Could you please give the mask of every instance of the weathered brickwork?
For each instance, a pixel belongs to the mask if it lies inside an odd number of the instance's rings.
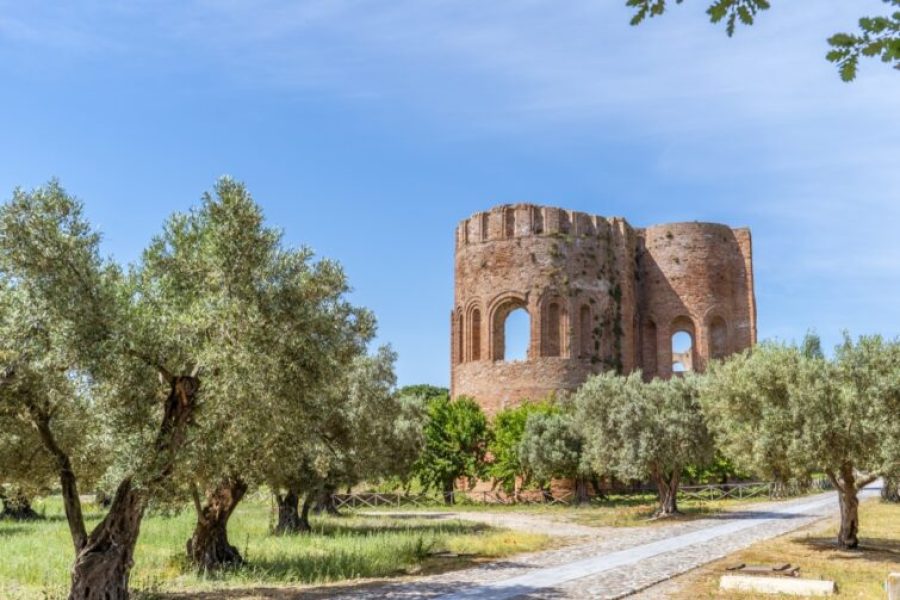
[[[574,389],[591,374],[611,369],[625,374],[641,368],[647,378],[672,376],[674,359],[691,369],[702,370],[711,358],[722,357],[750,346],[757,340],[750,230],[706,223],[678,223],[635,230],[624,219],[602,217],[550,207],[521,204],[499,206],[461,222],[456,231],[455,302],[451,317],[451,394],[474,396],[490,414],[526,399],[539,399],[557,391]],[[505,362],[505,319],[512,311],[521,308],[528,312],[531,325],[527,360]],[[672,335],[685,331],[692,339],[691,347],[684,356],[673,355]]]

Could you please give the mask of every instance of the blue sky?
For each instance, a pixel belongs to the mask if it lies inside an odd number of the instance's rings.
[[[633,29],[623,0],[498,0],[490,3],[459,0],[164,1],[0,2],[0,189],[6,197],[15,186],[34,187],[54,176],[86,203],[90,218],[105,232],[105,249],[121,261],[133,261],[170,212],[188,208],[223,173],[243,180],[291,244],[304,243],[344,264],[355,289],[353,299],[375,310],[380,322],[379,339],[398,350],[400,383],[448,383],[453,230],[458,220],[498,203],[530,201],[626,218],[635,226],[682,220],[718,221],[753,228],[760,337],[794,339],[814,327],[831,346],[843,330],[897,335],[900,329],[900,74],[876,62],[864,62],[858,82],[843,85],[824,56],[828,34],[853,28],[857,17],[886,10],[879,0],[781,0],[750,29],[739,30],[733,40],[706,21],[701,0],[690,0],[661,19]]]

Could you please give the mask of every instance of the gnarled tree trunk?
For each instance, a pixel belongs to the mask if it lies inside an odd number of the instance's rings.
[[[654,474],[658,492],[658,507],[654,514],[654,518],[666,518],[682,513],[678,510],[677,499],[677,495],[680,479],[680,471],[674,470],[669,474],[658,472]]]
[[[838,493],[840,507],[841,521],[837,542],[838,547],[845,549],[856,549],[859,543],[858,536],[859,519],[858,514],[859,501],[858,496],[858,489],[855,474],[851,464],[843,464],[837,474],[829,471],[827,474]]]
[[[858,547],[858,526],[859,522],[858,511],[859,502],[855,488],[852,483],[844,487],[848,487],[853,491],[839,491],[840,508],[841,516],[841,524],[838,536],[838,546],[847,549],[853,549]]]
[[[303,518],[299,510],[299,492],[291,487],[284,495],[280,494],[276,494],[276,500],[278,508],[278,520],[275,529],[275,534],[279,535],[303,533],[310,531],[308,520]],[[304,501],[304,507],[308,514],[308,501]]]
[[[309,517],[310,511],[314,503],[315,493],[311,491],[312,492],[308,492],[303,502],[300,514],[300,524],[304,531],[311,531],[311,526],[309,522]]]
[[[77,553],[73,568],[69,600],[115,600],[128,598],[128,591],[130,572],[133,565],[133,555],[144,510],[144,495],[133,488],[130,478],[120,484],[108,513],[101,523],[92,531],[85,544]]]
[[[45,444],[58,459],[66,513],[76,551],[72,573],[69,600],[127,600],[130,571],[133,565],[133,556],[148,493],[165,481],[174,467],[175,458],[183,443],[186,429],[192,418],[199,381],[193,376],[169,377],[171,391],[164,408],[164,415],[158,432],[154,450],[145,468],[151,475],[143,489],[135,489],[129,476],[120,483],[106,517],[95,527],[90,536],[86,535],[75,478],[68,456],[57,446],[48,426],[41,434],[46,434]]]
[[[204,505],[200,505],[199,498],[195,496],[195,506],[197,510],[197,520],[193,534],[187,543],[187,555],[190,562],[198,568],[209,570],[242,564],[243,560],[237,548],[229,543],[227,533],[227,523],[234,510],[247,491],[247,485],[238,478],[229,478],[207,492]]]
[[[890,477],[884,477],[881,492],[882,499],[887,502],[900,503],[900,478]]]
[[[9,494],[0,494],[0,500],[3,504],[3,509],[0,513],[0,519],[6,519],[18,521],[24,521],[37,520],[43,517],[31,508],[30,497],[19,489],[15,489]]]

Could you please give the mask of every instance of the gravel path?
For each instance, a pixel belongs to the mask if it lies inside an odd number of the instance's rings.
[[[498,600],[516,598],[614,599],[632,595],[653,585],[763,540],[775,537],[837,513],[837,494],[827,493],[788,501],[754,504],[744,510],[691,521],[653,527],[615,528],[607,527],[597,528],[552,521],[540,516],[511,513],[469,513],[435,514],[434,518],[468,519],[499,526],[572,537],[574,543],[563,548],[523,555],[464,570],[407,581],[399,581],[373,587],[332,589],[331,598],[369,598],[457,600]],[[641,596],[654,597],[651,589]]]
[[[266,588],[189,595],[191,599],[254,598],[288,600],[337,599],[457,600],[550,599],[613,599],[631,596],[636,600],[665,598],[665,584],[655,586],[694,568],[725,556],[762,540],[777,537],[826,517],[838,515],[837,495],[831,492],[792,500],[748,505],[745,509],[690,521],[646,527],[592,527],[553,520],[551,515],[488,512],[430,513],[366,513],[401,518],[424,518],[472,520],[496,526],[554,535],[567,543],[561,548],[520,555],[471,568],[423,577],[408,577],[387,581],[372,581],[302,589]],[[862,497],[878,494],[876,490],[864,490]]]

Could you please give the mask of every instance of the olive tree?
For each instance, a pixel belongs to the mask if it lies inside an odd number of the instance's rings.
[[[350,304],[345,297],[349,287],[341,267],[330,260],[314,260],[310,249],[284,247],[281,233],[265,224],[262,210],[241,183],[223,177],[193,211],[173,215],[147,249],[135,271],[141,309],[149,313],[170,315],[206,370],[202,419],[198,419],[179,467],[179,480],[190,492],[198,520],[187,546],[188,560],[205,570],[244,561],[227,537],[227,524],[234,511],[250,488],[268,481],[267,466],[290,458],[291,449],[286,444],[306,444],[334,410],[322,390],[332,385],[363,351],[375,328],[371,314]],[[294,437],[279,435],[286,428],[296,428]]]
[[[733,356],[723,362],[715,362],[710,365],[701,392],[701,400],[709,426],[714,432],[719,449],[742,470],[750,471],[773,481],[777,489],[783,491],[789,483],[803,480],[814,469],[813,458],[798,442],[796,427],[800,417],[794,395],[804,355],[797,347],[766,341],[753,349]]]
[[[677,492],[685,465],[708,462],[713,453],[713,442],[700,407],[697,376],[689,373],[666,381],[657,379],[645,384],[639,371],[624,377],[609,373],[594,376],[579,388],[574,397],[575,417],[584,438],[586,459],[591,468],[599,474],[610,474],[622,479],[651,479],[658,488],[658,504],[655,517],[668,517],[678,513]]]
[[[802,348],[773,344],[764,344],[711,369],[708,384],[703,393],[703,403],[722,446],[732,457],[776,477],[800,477],[820,468],[838,491],[841,511],[841,527],[836,541],[841,548],[855,548],[858,544],[858,510],[860,490],[880,477],[896,473],[900,464],[900,382],[900,342],[887,342],[878,336],[861,337],[855,342],[845,335],[844,342],[836,348],[833,360],[822,356],[813,338],[807,338]]]
[[[823,470],[838,492],[841,514],[841,525],[837,540],[838,545],[843,548],[858,547],[859,491],[882,476],[895,474],[900,466],[900,378],[900,342],[887,342],[879,336],[860,336],[855,343],[846,334],[843,343],[836,348],[833,362],[822,358],[810,358],[801,362],[794,397],[797,413],[796,434],[801,452]]]
[[[888,475],[884,477],[884,479],[881,494],[882,499],[887,502],[900,503],[900,482],[898,482],[899,477]]]
[[[519,448],[522,465],[539,481],[543,483],[555,478],[569,479],[575,482],[575,500],[578,505],[588,501],[587,482],[592,473],[584,452],[584,441],[572,415],[558,410],[531,413],[527,418]]]
[[[31,507],[31,499],[35,496],[48,493],[59,484],[57,465],[44,447],[34,428],[29,406],[33,404],[52,416],[54,432],[59,444],[67,449],[76,470],[82,476],[81,485],[89,486],[103,472],[105,451],[96,444],[101,439],[96,421],[81,418],[89,411],[84,394],[79,393],[79,386],[69,377],[62,358],[52,347],[49,332],[39,320],[29,319],[26,296],[22,291],[0,281],[0,364],[7,369],[0,379],[0,501],[4,502],[0,518],[27,520],[41,518]]]
[[[272,486],[285,492],[278,495],[279,516],[277,534],[309,531],[308,514],[317,499],[325,509],[332,510],[331,497],[339,486],[349,487],[361,482],[407,475],[423,444],[424,408],[417,398],[396,393],[394,367],[396,355],[389,347],[381,347],[374,355],[359,355],[338,378],[321,390],[321,405],[327,409],[317,416],[312,434],[289,445],[295,451],[291,462],[274,465]],[[298,515],[297,507],[299,500],[304,494],[303,508]]]
[[[132,304],[136,294],[125,274],[114,264],[99,255],[100,236],[85,220],[81,203],[68,195],[56,181],[31,192],[15,189],[12,199],[0,207],[0,279],[14,297],[15,310],[2,314],[5,337],[0,398],[4,413],[25,422],[56,470],[75,554],[69,598],[126,598],[134,548],[147,502],[168,484],[195,412],[200,385],[191,349],[181,342],[180,331],[161,315],[140,311]],[[76,454],[84,439],[70,439],[90,433],[96,427],[104,431],[106,460],[121,472],[107,515],[88,533],[81,505],[80,488],[90,477],[82,478]],[[66,420],[75,415],[87,425],[78,429]]]

